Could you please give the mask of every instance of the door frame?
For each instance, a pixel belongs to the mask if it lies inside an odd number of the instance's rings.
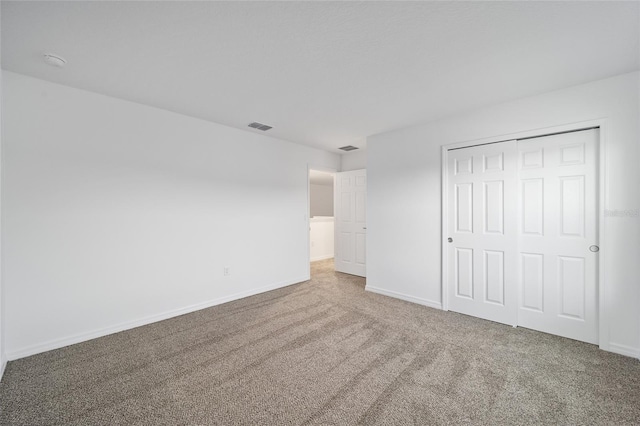
[[[598,156],[597,213],[597,230],[599,250],[597,265],[598,270],[597,274],[598,298],[597,302],[598,318],[598,344],[600,349],[610,351],[609,334],[609,320],[605,311],[605,293],[606,283],[605,268],[606,246],[604,213],[608,202],[608,195],[606,189],[608,178],[606,165],[607,143],[609,135],[609,119],[604,118],[589,120],[535,129],[479,139],[441,145],[441,260],[441,278],[442,310],[449,311],[448,276],[448,253],[446,240],[448,232],[448,151],[452,149],[466,148],[486,144],[496,143],[519,139],[544,136],[550,134],[598,128],[599,132],[598,144],[596,151]]]
[[[333,185],[333,192],[335,195],[335,187],[336,183],[335,174],[339,171],[335,168],[318,165],[311,163],[307,163],[306,179],[307,183],[307,205],[305,218],[306,230],[306,262],[308,270],[308,279],[312,278],[311,277],[310,233],[310,177],[309,175],[311,170],[313,170],[330,173],[334,174]],[[335,218],[335,199],[334,201],[334,220]],[[334,235],[334,252],[335,254],[335,237]],[[335,235],[335,222],[334,224],[334,233]]]

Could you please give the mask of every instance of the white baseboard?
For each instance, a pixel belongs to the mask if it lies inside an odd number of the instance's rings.
[[[640,349],[624,345],[613,343],[609,343],[609,348],[607,349],[611,352],[626,356],[640,359]]]
[[[323,260],[334,258],[334,254],[327,254],[329,255],[324,255],[310,258],[310,260],[311,262]]]
[[[367,285],[364,290],[368,291],[403,300],[411,302],[433,308],[441,310],[442,308],[442,303],[433,301],[393,291],[370,286]]]
[[[297,279],[289,280],[226,296],[200,303],[188,306],[130,321],[88,332],[65,337],[18,349],[7,353],[5,361],[18,359],[82,342],[127,330],[189,313],[269,291],[306,281],[311,278],[307,276]]]

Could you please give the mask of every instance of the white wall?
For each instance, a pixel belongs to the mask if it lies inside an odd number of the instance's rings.
[[[4,318],[4,300],[3,295],[2,264],[0,259],[0,380],[2,379],[6,365],[6,360],[4,338],[5,335],[4,328],[5,323]],[[2,226],[1,203],[2,196],[1,191],[1,185],[3,169],[2,168],[2,131],[2,106],[1,108],[2,100],[2,71],[0,68],[0,258],[1,260],[1,230]],[[0,53],[0,59],[1,57],[1,51]],[[1,23],[1,16],[0,21]]]
[[[318,216],[310,219],[310,260],[315,261],[333,258],[334,256],[334,217],[322,217]]]
[[[589,120],[607,118],[609,123],[606,158],[606,210],[634,210],[640,208],[640,177],[638,164],[640,140],[639,119],[639,76],[637,72],[487,108],[428,124],[369,137],[367,144],[368,197],[367,286],[432,306],[441,305],[441,145],[482,139]],[[602,344],[613,351],[633,356],[640,355],[640,217],[609,217],[605,219],[606,241],[602,251],[605,256],[605,310],[610,326]]]
[[[12,359],[258,292],[308,279],[307,163],[337,169],[340,163],[337,155],[157,109],[54,84],[5,71],[4,76],[4,178],[2,182],[3,251],[6,321],[6,352]],[[231,274],[223,277],[223,268],[229,266]]]
[[[311,217],[318,216],[334,216],[334,202],[333,185],[310,184],[310,213]]]
[[[367,168],[367,151],[363,149],[346,153],[341,155],[341,171],[349,171],[365,169]]]

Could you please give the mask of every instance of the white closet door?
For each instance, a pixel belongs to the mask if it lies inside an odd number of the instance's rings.
[[[516,183],[517,147],[514,141],[448,151],[448,236],[448,295],[449,309],[457,312],[515,326],[517,310],[517,245],[517,210]]]
[[[364,277],[366,276],[366,169],[346,172],[336,173],[335,182],[335,204],[336,248],[334,260],[336,271],[347,273]]]
[[[596,275],[597,253],[591,251],[597,248],[597,207],[596,190],[597,176],[596,159],[597,130],[589,130],[518,141],[518,169],[519,179],[518,262],[520,293],[517,325],[591,343],[597,343],[597,279]]]

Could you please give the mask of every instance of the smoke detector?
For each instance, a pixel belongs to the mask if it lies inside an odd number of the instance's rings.
[[[67,62],[65,59],[57,55],[51,54],[44,54],[44,59],[45,63],[54,67],[61,68],[65,66]]]

